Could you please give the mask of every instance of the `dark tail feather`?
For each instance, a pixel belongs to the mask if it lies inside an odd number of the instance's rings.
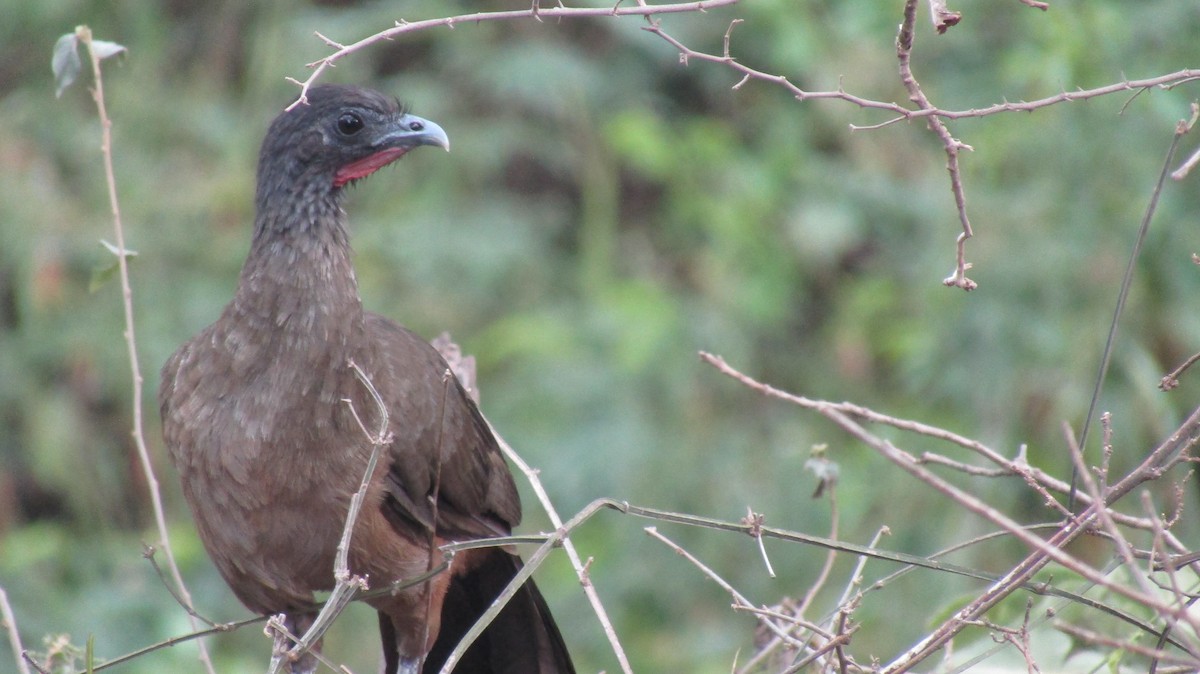
[[[542,596],[532,581],[527,581],[484,632],[467,651],[455,670],[464,674],[574,674],[574,668],[562,637]],[[423,668],[424,674],[436,674],[456,645],[522,566],[519,558],[502,550],[493,550],[468,573],[454,577],[444,601],[440,632]]]
[[[383,674],[393,674],[398,672],[399,666],[398,639],[394,625],[386,613],[380,612],[378,614],[384,661],[382,670]]]

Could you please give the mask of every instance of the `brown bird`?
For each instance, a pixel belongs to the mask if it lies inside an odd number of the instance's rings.
[[[422,145],[450,147],[446,133],[436,124],[404,112],[394,99],[364,88],[324,84],[308,91],[308,104],[281,113],[270,126],[259,154],[254,238],[234,296],[218,320],[181,347],[164,365],[159,394],[165,439],[204,545],[229,587],[247,608],[261,614],[285,613],[293,633],[302,633],[313,620],[314,592],[332,589],[335,553],[351,500],[364,474],[372,446],[354,414],[373,430],[383,417],[350,363],[361,368],[383,398],[393,439],[383,451],[352,535],[348,565],[375,588],[425,573],[442,555],[431,544],[506,535],[520,520],[521,508],[514,482],[485,420],[455,379],[444,380],[447,364],[430,344],[396,323],[362,309],[341,204],[345,188]],[[503,548],[483,548],[456,554],[449,570],[424,584],[367,601],[378,611],[386,674],[436,673],[459,640],[522,565],[518,557]],[[538,589],[528,581],[469,651],[455,671],[467,673],[569,673],[574,671],[561,636]],[[312,672],[317,664],[311,654],[292,664],[293,672]]]

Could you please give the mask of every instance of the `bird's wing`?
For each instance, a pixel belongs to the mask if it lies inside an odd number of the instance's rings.
[[[393,439],[387,459],[390,463],[385,483],[385,513],[398,531],[425,539],[434,520],[439,537],[461,539],[507,535],[520,520],[521,510],[515,483],[487,423],[454,376],[448,374],[450,368],[434,347],[417,335],[383,317],[367,313],[364,324],[370,355],[365,369],[387,407]]]

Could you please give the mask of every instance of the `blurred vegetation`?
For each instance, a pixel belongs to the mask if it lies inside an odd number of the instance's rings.
[[[958,227],[940,145],[920,122],[852,132],[888,117],[835,101],[801,103],[760,81],[732,90],[739,77],[717,64],[681,64],[674,50],[630,19],[471,24],[414,34],[344,60],[327,78],[390,90],[450,132],[453,153],[418,152],[359,187],[348,203],[364,302],[430,337],[445,329],[478,358],[484,410],[542,477],[564,516],[599,496],[735,520],[750,506],[774,525],[823,535],[829,530],[829,502],[809,498],[816,480],[803,470],[811,445],[824,442],[840,468],[841,537],[861,543],[886,524],[889,548],[924,554],[987,530],[822,421],[751,393],[699,363],[696,350],[712,350],[752,375],[806,396],[850,400],[977,438],[1062,475],[1068,467],[1060,423],[1078,427],[1085,412],[1125,261],[1177,119],[1186,118],[1196,85],[951,123],[953,133],[976,150],[963,156],[968,203],[977,235],[968,245],[977,292],[944,289]],[[42,635],[95,636],[97,655],[108,658],[190,629],[142,556],[141,541],[156,538],[130,438],[130,391],[117,283],[89,293],[90,275],[112,259],[97,240],[112,237],[93,106],[79,85],[56,101],[48,63],[54,39],[81,23],[130,49],[127,59],[105,66],[117,175],[129,242],[151,444],[171,512],[175,550],[203,615],[226,621],[244,616],[197,542],[160,444],[153,400],[157,369],[175,347],[216,317],[231,294],[249,241],[255,156],[265,125],[297,91],[284,80],[327,52],[313,30],[347,43],[406,20],[484,9],[527,8],[528,2],[377,2],[0,0],[0,362],[0,582],[9,592],[27,648],[42,649]],[[913,67],[930,98],[942,107],[963,109],[1178,71],[1200,58],[1200,12],[1192,2],[1093,0],[1035,12],[1015,2],[969,3],[962,24],[940,37],[921,19]],[[1196,403],[1200,382],[1190,376],[1169,396],[1156,390],[1159,377],[1200,346],[1200,270],[1190,261],[1200,196],[1195,177],[1167,187],[1141,261],[1100,408],[1114,412],[1116,468],[1130,467]],[[575,537],[638,672],[726,672],[738,649],[750,653],[753,625],[718,588],[641,531],[644,522],[603,513]],[[841,87],[870,98],[903,101],[892,44],[902,2],[746,0],[732,9],[662,18],[666,30],[692,47],[715,52],[734,17],[733,52],[741,61],[814,90]],[[664,525],[666,531],[759,604],[805,593],[825,556],[820,550],[767,543],[779,578],[767,579],[752,539]],[[924,633],[922,621],[977,586],[921,572],[866,600],[856,617],[874,627],[869,651],[885,657]],[[618,668],[563,556],[538,574],[582,672]],[[358,606],[326,640],[335,660],[374,672],[377,646],[371,614]],[[260,671],[270,649],[257,629],[210,639],[221,671]],[[972,489],[1037,521],[1049,516],[1019,480],[961,480]],[[137,660],[122,672],[198,671],[193,646],[183,644]],[[997,543],[959,556],[961,562],[1000,571],[1023,550]],[[546,526],[528,494],[526,530]],[[1199,519],[1191,517],[1176,531],[1195,543]],[[905,436],[909,451],[945,448]]]

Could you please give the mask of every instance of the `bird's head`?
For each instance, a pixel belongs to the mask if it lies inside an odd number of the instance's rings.
[[[364,177],[397,160],[409,151],[423,145],[439,146],[449,150],[449,140],[442,128],[435,123],[407,113],[395,99],[365,88],[343,85],[318,85],[307,91],[307,104],[301,104],[280,114],[271,125],[263,142],[259,158],[258,193],[260,208],[274,195],[282,193],[309,198],[335,197],[342,187]]]

